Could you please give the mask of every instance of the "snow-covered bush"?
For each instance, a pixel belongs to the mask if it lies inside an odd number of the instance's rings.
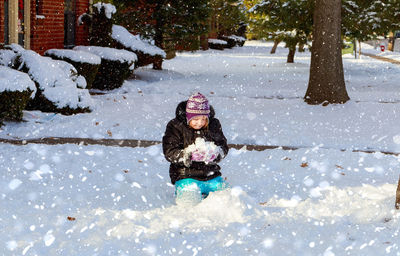
[[[90,45],[100,46],[107,47],[113,47],[113,41],[111,37],[112,27],[113,24],[112,15],[116,13],[116,8],[114,5],[107,3],[102,3],[100,2],[93,5],[93,12],[91,15],[91,27],[89,30],[89,41]]]
[[[22,111],[26,106],[30,98],[34,98],[36,90],[35,84],[29,77],[27,74],[23,73],[5,66],[0,66],[0,127],[2,121],[21,121],[23,116],[23,112]]]
[[[5,49],[1,49],[3,50],[0,50],[0,66],[5,66],[12,67],[12,65],[14,61],[16,54],[14,51]]]
[[[147,41],[141,39],[139,35],[134,35],[130,33],[127,29],[121,26],[117,25],[113,25],[112,30],[112,37],[116,43],[116,47],[121,49],[125,49],[133,52],[137,55],[138,59],[136,65],[137,67],[144,66],[148,65],[157,61],[161,61],[161,60],[166,58],[166,54],[163,50]]]
[[[223,47],[227,48],[231,48],[235,47],[237,43],[235,39],[229,36],[222,36],[218,39],[225,41],[227,44]]]
[[[246,40],[246,38],[240,36],[234,35],[232,35],[228,37],[235,39],[234,40],[236,41],[236,45],[240,47],[242,47],[244,44]]]
[[[231,48],[235,46],[240,46],[241,48],[244,44],[246,40],[246,39],[242,37],[234,35],[229,35],[231,36],[223,36],[219,38],[227,42],[227,44],[226,48]]]
[[[73,50],[88,52],[96,55],[101,58],[101,64],[94,80],[92,87],[93,88],[104,90],[110,90],[121,87],[123,83],[133,72],[137,58],[136,54],[127,50],[104,47],[92,46],[76,46]]]
[[[44,112],[56,112],[64,114],[72,114],[84,112],[89,112],[92,103],[88,90],[79,88],[86,88],[86,81],[82,76],[78,76],[75,68],[70,64],[66,62],[52,59],[48,57],[44,57],[33,51],[29,50],[19,51],[15,60],[14,67],[19,70],[27,73],[36,86],[37,90],[35,98],[28,102],[27,109],[36,110],[40,110]]]
[[[99,56],[89,53],[90,52],[77,51],[66,49],[50,49],[45,52],[45,56],[49,56],[53,59],[65,61],[71,64],[76,68],[78,75],[83,76],[86,80],[87,86],[86,84],[86,89],[91,89],[92,85],[101,63],[101,59]]]
[[[208,45],[210,49],[222,50],[227,47],[227,42],[223,40],[215,39],[208,39]]]

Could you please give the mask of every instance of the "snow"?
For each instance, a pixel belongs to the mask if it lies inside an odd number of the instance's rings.
[[[217,39],[208,39],[209,44],[210,43],[217,44],[225,45],[228,43],[226,41]]]
[[[36,91],[36,87],[33,81],[31,80],[30,79],[28,75],[24,73],[4,66],[0,66],[0,93],[6,91],[18,91],[22,92],[28,90],[26,89],[30,89],[32,92],[31,98],[34,98]]]
[[[93,4],[93,7],[97,8],[98,12],[99,13],[100,13],[102,8],[104,8],[106,17],[109,19],[111,19],[113,14],[117,13],[116,12],[116,7],[114,5],[107,3],[103,3],[99,2],[95,4]]]
[[[0,65],[5,66],[11,66],[16,55],[12,50],[0,50]]]
[[[98,65],[101,63],[101,58],[97,55],[82,51],[77,51],[66,49],[51,49],[46,51],[46,54],[54,55],[59,57],[60,58],[67,58],[76,62],[87,63]]]
[[[168,177],[169,163],[163,158],[161,145],[134,148],[93,145],[50,145],[30,144],[18,146],[0,143],[0,203],[1,237],[0,255],[299,255],[399,255],[399,212],[394,210],[394,200],[400,166],[400,157],[396,155],[358,152],[354,149],[400,152],[398,75],[400,67],[364,56],[358,60],[349,55],[344,56],[345,78],[351,101],[343,105],[309,106],[301,100],[307,88],[310,52],[297,53],[293,64],[286,64],[287,49],[279,46],[275,55],[268,54],[273,44],[248,40],[244,46],[220,51],[212,50],[178,54],[176,58],[164,62],[163,72],[141,67],[134,71],[138,78],[126,81],[123,87],[101,95],[92,96],[96,106],[92,113],[67,116],[25,110],[23,123],[6,122],[0,131],[0,138],[77,137],[107,139],[150,139],[160,141],[168,121],[174,117],[176,105],[197,90],[206,95],[214,109],[229,143],[242,143],[299,147],[295,150],[274,149],[265,151],[231,150],[221,162],[222,172],[232,188],[213,194],[193,208],[184,208],[174,203],[174,188]]]
[[[127,29],[121,26],[117,25],[113,25],[112,30],[112,38],[120,43],[125,47],[133,50],[134,51],[140,51],[146,54],[153,56],[159,55],[163,57],[164,58],[166,57],[166,53],[161,49],[156,46],[149,43],[141,39],[139,35],[134,35],[130,33]]]
[[[120,49],[116,49],[107,47],[91,46],[75,46],[73,49],[77,51],[82,51],[97,55],[98,56],[104,59],[105,59],[122,62],[120,63],[126,62],[130,63],[132,71],[134,68],[134,64],[137,60],[137,55],[134,53],[126,50]]]
[[[77,73],[75,68],[70,64],[66,62],[53,60],[48,57],[43,57],[31,50],[25,50],[18,53],[19,58],[21,62],[20,69],[25,65],[28,67],[28,74],[32,80],[36,81],[40,89],[45,97],[52,102],[59,108],[67,107],[74,108],[79,108],[77,107],[85,108],[90,107],[92,103],[88,90],[84,89],[78,89],[78,87],[86,87],[86,80],[82,79],[82,77],[72,75]]]

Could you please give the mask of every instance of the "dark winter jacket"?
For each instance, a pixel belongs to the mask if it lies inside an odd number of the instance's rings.
[[[220,167],[217,163],[228,154],[228,148],[227,141],[223,133],[219,120],[214,117],[215,115],[214,108],[210,107],[209,123],[208,127],[197,130],[190,128],[186,120],[186,100],[177,106],[176,113],[176,117],[167,124],[166,130],[162,140],[163,150],[166,159],[171,163],[169,172],[172,184],[181,179],[187,178],[191,178],[204,181],[212,179],[216,177],[221,176]],[[211,141],[221,148],[223,152],[222,157],[221,155],[211,163],[195,162],[184,163],[184,149],[195,142],[198,137],[204,138],[205,141]]]

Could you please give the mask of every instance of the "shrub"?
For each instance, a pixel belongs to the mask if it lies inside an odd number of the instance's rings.
[[[3,120],[4,121],[21,121],[23,116],[23,110],[26,106],[30,98],[35,96],[36,87],[34,83],[27,74],[20,72],[10,68],[4,66],[0,66],[0,127]]]
[[[28,74],[31,79],[35,83],[37,90],[36,97],[28,102],[27,109],[34,110],[40,110],[44,112],[56,112],[68,115],[77,113],[90,112],[91,100],[88,90],[79,88],[86,87],[86,81],[82,76],[78,76],[75,68],[70,64],[66,62],[52,59],[48,57],[43,57],[35,52],[29,50],[25,50],[18,53],[14,63],[18,70],[22,71]]]
[[[73,65],[77,69],[77,74],[83,76],[86,80],[87,86],[86,84],[86,89],[91,89],[92,85],[101,63],[101,58],[98,56],[87,52],[70,50],[66,49],[50,49],[45,52],[45,56],[48,56],[54,59],[59,60],[65,61]]]
[[[235,39],[229,36],[221,36],[219,39],[224,41],[228,43],[223,47],[227,48],[231,48],[235,47],[237,42],[236,41]]]
[[[135,67],[135,63],[137,60],[137,56],[132,52],[126,50],[109,48],[108,47],[88,46],[76,46],[74,50],[89,52],[98,56],[101,58],[101,64],[97,73],[95,79],[93,83],[92,88],[103,90],[110,90],[115,89],[121,87],[125,80],[132,74]]]
[[[145,66],[154,63],[158,61],[159,62],[166,58],[166,54],[163,50],[147,41],[141,39],[139,35],[134,35],[130,33],[127,29],[121,26],[117,25],[113,25],[112,30],[112,34],[111,36],[115,42],[117,48],[124,49],[134,52],[137,56],[138,60],[135,67]]]
[[[222,50],[224,49],[227,44],[227,42],[223,40],[215,39],[208,39],[209,48],[211,49]]]
[[[4,49],[0,50],[0,66],[5,66],[12,67],[16,54],[14,51],[10,50],[9,50]]]

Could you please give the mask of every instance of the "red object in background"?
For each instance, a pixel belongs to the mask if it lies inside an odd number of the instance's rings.
[[[384,52],[385,50],[385,46],[384,45],[380,45],[381,51]]]

